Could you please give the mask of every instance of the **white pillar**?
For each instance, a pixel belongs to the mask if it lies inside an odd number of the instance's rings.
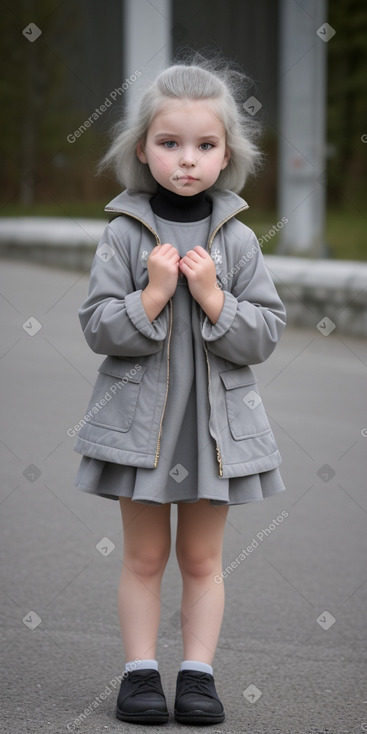
[[[141,72],[141,76],[130,85],[126,93],[127,104],[133,104],[139,100],[144,90],[154,78],[171,60],[172,51],[171,18],[171,0],[123,0],[123,49],[124,53],[123,66],[123,79],[128,78],[138,70]]]
[[[280,87],[279,146],[279,217],[285,217],[289,220],[282,229],[278,252],[320,257],[324,254],[325,168],[325,127],[326,59],[327,43],[332,41],[333,30],[326,22],[326,0],[280,0],[280,27],[279,31],[280,65],[279,71]]]

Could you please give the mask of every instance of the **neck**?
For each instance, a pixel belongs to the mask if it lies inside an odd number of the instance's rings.
[[[209,216],[212,210],[212,203],[205,191],[199,193],[192,196],[186,197],[171,191],[157,183],[157,193],[149,200],[153,211],[156,215],[171,221],[184,222],[189,222],[198,221]]]

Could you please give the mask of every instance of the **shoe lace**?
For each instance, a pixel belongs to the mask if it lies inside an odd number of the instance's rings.
[[[206,673],[202,673],[200,676],[191,674],[189,671],[185,671],[185,676],[181,680],[181,685],[182,687],[180,692],[182,696],[187,693],[201,693],[204,695],[212,697],[212,693],[208,689],[208,685],[211,681],[211,676]]]
[[[130,675],[130,680],[134,687],[134,691],[130,694],[133,695],[140,694],[140,693],[153,691],[157,692],[161,694],[162,692],[161,685],[155,670],[150,671],[152,672],[143,677],[137,672],[132,672]]]

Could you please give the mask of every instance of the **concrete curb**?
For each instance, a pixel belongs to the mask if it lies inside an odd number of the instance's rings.
[[[367,264],[353,261],[313,260],[309,259],[279,256],[265,256],[266,263],[280,296],[287,307],[287,323],[296,326],[317,327],[321,333],[327,336],[336,328],[338,332],[367,337]],[[326,316],[327,325],[323,324]]]
[[[317,327],[322,334],[328,335],[336,328],[338,332],[367,337],[367,264],[351,261],[313,260],[304,258],[265,255],[265,260],[280,296],[286,305],[288,325]],[[102,220],[41,217],[0,218],[0,257],[15,259],[86,272],[90,269],[96,248],[108,221]]]
[[[19,218],[0,218],[0,256],[4,258],[25,260],[37,263],[69,269],[85,271],[90,269],[96,247],[108,222],[104,220],[62,218],[47,217],[23,217]]]

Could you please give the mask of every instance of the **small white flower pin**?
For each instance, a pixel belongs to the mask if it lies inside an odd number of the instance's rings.
[[[221,264],[223,259],[222,256],[222,255],[219,249],[213,249],[211,255],[213,260],[215,264]]]

